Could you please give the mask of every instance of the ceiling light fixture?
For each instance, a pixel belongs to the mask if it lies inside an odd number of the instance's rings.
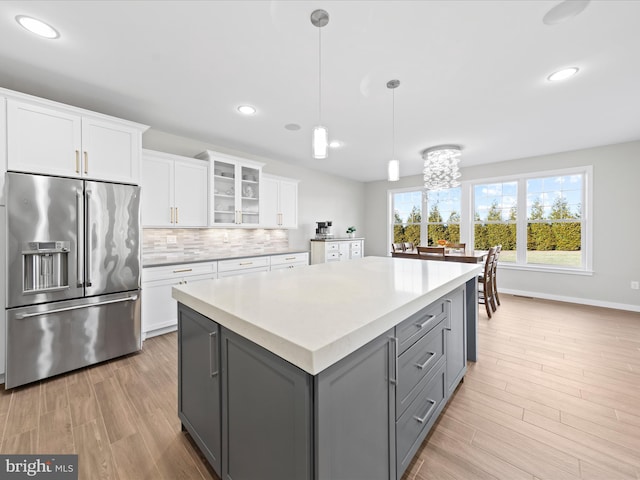
[[[459,186],[460,182],[457,179],[461,176],[458,165],[461,154],[461,147],[454,145],[443,145],[426,149],[421,153],[424,160],[424,187],[428,190],[440,190]]]
[[[386,84],[387,88],[391,89],[392,93],[392,153],[391,158],[388,163],[388,182],[394,182],[399,180],[399,161],[395,157],[395,90],[400,84],[400,80],[394,79],[396,80],[391,80]]]
[[[562,23],[579,14],[587,7],[591,0],[564,0],[549,10],[543,17],[543,23],[547,25],[554,25]]]
[[[35,18],[23,15],[19,15],[14,18],[21,26],[30,32],[47,39],[56,39],[60,37],[59,32],[52,27],[46,23],[42,21]]]
[[[577,67],[570,67],[558,71],[553,73],[547,77],[547,81],[554,82],[565,80],[577,74],[579,70]]]
[[[343,144],[341,141],[337,140],[333,140],[328,144],[329,148],[340,148],[344,145]]]
[[[252,115],[256,113],[256,108],[250,105],[241,105],[237,107],[238,112],[242,113],[244,115]]]
[[[314,127],[312,135],[312,140],[313,158],[318,159],[325,159],[328,155],[328,129],[322,125],[321,118],[321,79],[322,75],[321,64],[321,29],[329,23],[329,14],[324,10],[319,9],[312,12],[311,17],[311,23],[318,28],[319,41],[318,42],[318,63],[319,67],[318,74],[318,125]]]

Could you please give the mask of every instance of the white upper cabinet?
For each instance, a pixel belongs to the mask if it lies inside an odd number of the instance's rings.
[[[148,127],[127,121],[105,116],[43,100],[41,103],[31,97],[27,101],[20,96],[17,98],[7,97],[7,169],[16,171],[45,174],[138,184],[140,179],[141,134]]]
[[[297,228],[298,188],[298,180],[265,174],[263,174],[261,185],[261,204],[260,206],[261,226],[265,228]]]
[[[208,220],[208,189],[209,167],[208,162],[149,150],[143,150],[142,173],[142,224],[146,227],[206,227]]]
[[[263,163],[248,160],[207,150],[196,157],[210,161],[210,213],[209,225],[232,227],[237,226],[260,227],[260,216],[261,180]]]
[[[123,124],[89,117],[82,117],[82,154],[83,176],[93,179],[138,184],[140,180],[141,138],[139,130]]]

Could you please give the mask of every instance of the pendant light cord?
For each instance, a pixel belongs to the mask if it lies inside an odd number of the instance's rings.
[[[322,125],[322,117],[321,102],[322,80],[322,72],[321,51],[322,53],[321,46],[321,34],[322,28],[318,28],[319,39],[318,48],[318,56],[319,72],[318,89],[319,91],[318,100],[319,124]]]
[[[392,156],[392,160],[395,159],[395,88],[393,88],[392,91]]]

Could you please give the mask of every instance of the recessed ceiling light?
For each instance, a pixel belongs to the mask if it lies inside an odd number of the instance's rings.
[[[52,27],[46,23],[40,20],[27,16],[21,15],[14,17],[18,23],[24,28],[32,33],[48,39],[55,39],[60,37],[60,34]]]
[[[590,1],[591,0],[564,0],[549,10],[543,17],[543,22],[547,25],[554,25],[562,23],[579,14],[586,8]]]
[[[330,148],[339,148],[343,146],[343,144],[342,142],[337,140],[334,140],[330,142],[329,145]]]
[[[300,130],[301,126],[299,124],[293,123],[289,123],[284,126],[285,129],[292,131],[296,131]]]
[[[554,82],[561,81],[569,78],[573,76],[578,73],[579,69],[576,67],[569,67],[571,68],[566,68],[553,73],[547,77],[547,81]]]
[[[241,105],[237,107],[237,110],[241,113],[245,115],[252,115],[256,113],[256,108],[250,105]]]

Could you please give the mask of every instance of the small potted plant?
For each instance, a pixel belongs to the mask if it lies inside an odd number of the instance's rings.
[[[356,228],[355,226],[351,226],[346,229],[346,233],[348,238],[354,238],[355,234]]]

